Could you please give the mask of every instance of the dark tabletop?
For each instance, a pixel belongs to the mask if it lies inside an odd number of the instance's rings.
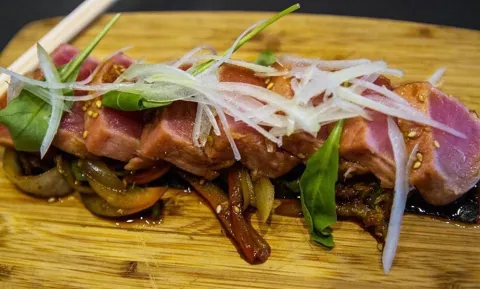
[[[278,0],[188,0],[120,0],[116,5],[112,7],[110,11],[159,11],[182,10],[238,10],[279,11],[299,1],[302,6],[300,12],[309,13],[343,15],[385,18],[404,20],[453,26],[474,29],[480,29],[480,0],[348,0],[300,0],[296,1]],[[66,15],[82,1],[78,0],[0,0],[0,51],[20,28],[32,21],[55,16]]]

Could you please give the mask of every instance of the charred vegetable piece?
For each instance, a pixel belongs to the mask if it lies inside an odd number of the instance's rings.
[[[241,171],[241,175],[240,178],[243,196],[243,210],[247,209],[249,205],[255,206],[256,201],[255,198],[255,194],[253,184],[249,173],[247,169],[243,167],[242,167]]]
[[[65,196],[73,192],[72,188],[61,174],[56,167],[53,168],[41,174],[33,176],[25,176],[22,171],[17,153],[13,150],[9,148],[5,148],[3,159],[3,167],[6,177],[21,190],[34,196],[43,198],[60,197]]]
[[[241,170],[234,166],[230,171],[228,177],[230,211],[230,212],[233,235],[237,238],[238,242],[242,249],[248,262],[253,264],[258,262],[262,263],[266,261],[270,254],[270,248],[268,244],[253,228],[249,223],[245,221],[244,217],[241,210],[242,203],[241,180]]]
[[[78,164],[87,180],[93,179],[97,182],[103,185],[112,189],[121,190],[125,190],[125,185],[115,174],[105,163],[99,160],[79,160]]]
[[[76,180],[70,164],[69,161],[63,159],[62,155],[58,155],[55,157],[55,161],[57,166],[58,171],[62,174],[67,182],[75,191],[86,194],[91,194],[95,192],[89,187],[80,185],[78,181]]]
[[[278,207],[275,208],[274,213],[282,216],[293,217],[303,217],[303,214],[300,200],[294,199],[283,199],[282,198],[281,203]]]
[[[85,160],[80,163],[81,168],[85,174],[92,189],[112,206],[118,208],[132,210],[139,209],[143,210],[152,206],[161,198],[168,188],[166,187],[153,187],[147,188],[135,187],[128,189],[124,188],[122,181],[103,163],[100,161],[93,161]],[[119,189],[105,185],[102,181],[108,180],[108,183],[116,184],[121,183],[123,188]],[[96,173],[99,168],[101,168],[101,173]],[[95,174],[91,174],[92,170]]]
[[[83,173],[83,172],[80,168],[78,164],[78,161],[75,161],[71,163],[71,168],[74,176],[77,181],[86,182],[88,181],[86,177]]]
[[[239,206],[241,206],[241,199],[240,184],[233,185],[236,189],[231,198],[231,203],[224,192],[217,186],[210,182],[205,183],[199,178],[187,174],[183,172],[178,172],[210,205],[220,220],[225,229],[242,251],[247,261],[252,264],[265,262],[268,258],[270,254],[270,246],[244,219]]]
[[[273,207],[275,191],[273,185],[268,178],[262,177],[256,181],[254,187],[256,202],[256,206],[258,214],[259,220],[262,222],[266,222],[270,215]]]
[[[127,183],[141,185],[146,184],[155,180],[161,177],[166,174],[169,170],[171,166],[170,164],[165,163],[163,166],[159,167],[155,167],[140,173],[138,173],[131,175],[126,176],[124,179]]]
[[[81,198],[86,208],[91,212],[96,215],[106,217],[119,217],[131,215],[142,211],[148,208],[147,206],[143,208],[139,207],[134,209],[123,209],[112,206],[107,201],[95,194],[81,194]]]

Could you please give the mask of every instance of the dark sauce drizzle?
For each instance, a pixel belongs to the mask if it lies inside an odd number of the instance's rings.
[[[461,198],[454,202],[444,206],[433,206],[425,201],[418,192],[414,192],[408,199],[406,207],[406,212],[422,215],[426,215],[453,221],[465,223],[480,223],[480,219],[479,197],[480,190],[478,183],[477,186],[472,189],[461,197]]]

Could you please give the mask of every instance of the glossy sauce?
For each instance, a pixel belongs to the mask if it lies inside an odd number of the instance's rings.
[[[478,185],[472,189],[459,199],[453,203],[443,206],[433,206],[425,201],[418,192],[414,192],[408,199],[405,212],[430,216],[437,218],[463,223],[480,224],[480,214],[479,199],[480,189]]]

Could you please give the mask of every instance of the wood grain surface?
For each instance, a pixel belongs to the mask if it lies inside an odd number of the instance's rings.
[[[480,228],[459,226],[418,216],[406,216],[399,247],[391,274],[385,276],[381,268],[381,254],[374,239],[355,224],[341,221],[335,227],[336,247],[331,251],[310,243],[308,232],[302,220],[274,215],[271,224],[260,229],[272,247],[272,255],[265,264],[252,266],[241,259],[229,240],[224,235],[218,222],[210,211],[194,193],[172,193],[160,224],[149,224],[141,220],[125,225],[91,216],[74,195],[53,204],[21,194],[8,182],[0,170],[0,288],[332,288],[480,288]],[[365,58],[386,60],[393,67],[405,69],[406,77],[396,82],[427,79],[441,65],[448,68],[442,87],[446,92],[457,96],[471,108],[480,110],[480,32],[444,27],[394,21],[296,14],[281,20],[241,49],[238,58],[253,59],[259,51],[267,47],[281,53],[328,59]],[[135,45],[129,54],[137,58],[145,56],[148,62],[158,62],[175,59],[199,44],[209,44],[221,50],[225,50],[245,28],[272,14],[252,13],[206,13],[146,13],[124,14],[93,54],[100,58],[126,45]],[[0,65],[6,67],[32,44],[57,23],[58,18],[35,22],[22,29],[2,53]],[[109,19],[106,15],[72,43],[83,48]]]

